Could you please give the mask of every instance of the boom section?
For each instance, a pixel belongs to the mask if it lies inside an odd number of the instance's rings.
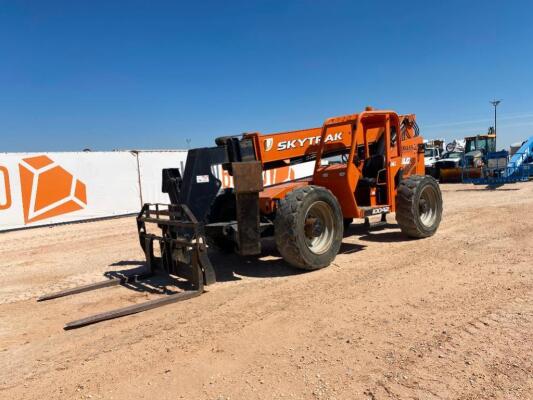
[[[255,152],[257,160],[261,161],[264,169],[276,168],[280,166],[315,160],[320,147],[321,137],[325,138],[322,156],[327,155],[341,154],[351,147],[353,130],[350,123],[330,127],[326,127],[326,131],[323,136],[322,127],[313,128],[293,131],[268,134],[253,133],[245,134],[244,138],[253,140]]]

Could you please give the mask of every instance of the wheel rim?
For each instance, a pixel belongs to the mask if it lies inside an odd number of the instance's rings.
[[[304,222],[305,224],[304,231],[306,244],[309,250],[315,254],[322,254],[328,251],[332,244],[334,237],[334,222],[331,207],[325,202],[321,201],[317,201],[310,206],[306,213]]]
[[[430,186],[426,186],[422,191],[419,202],[419,212],[420,220],[423,225],[428,228],[432,227],[436,221],[437,217],[437,196],[435,190]]]

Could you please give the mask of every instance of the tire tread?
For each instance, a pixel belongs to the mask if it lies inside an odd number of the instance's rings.
[[[397,196],[396,219],[403,233],[410,237],[417,238],[424,238],[433,235],[440,223],[442,210],[442,197],[440,189],[435,179],[430,176],[412,175],[401,181],[397,191]],[[432,185],[437,188],[437,205],[438,213],[435,228],[431,230],[426,230],[417,222],[418,214],[415,207],[418,207],[417,200],[420,192],[425,185]]]
[[[318,186],[310,185],[295,189],[287,194],[285,198],[280,201],[275,220],[275,241],[277,249],[285,260],[290,264],[298,268],[308,270],[314,270],[325,267],[325,265],[318,266],[309,263],[302,255],[298,243],[298,214],[302,207],[305,198],[313,192],[326,192],[321,194],[332,197],[336,202],[336,199],[332,192],[325,188]],[[337,212],[342,216],[339,205]]]

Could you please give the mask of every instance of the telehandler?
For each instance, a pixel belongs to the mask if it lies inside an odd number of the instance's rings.
[[[270,134],[250,133],[216,139],[216,147],[189,149],[183,176],[178,169],[163,169],[163,191],[169,194],[170,204],[145,204],[137,217],[139,239],[146,256],[147,272],[140,275],[127,275],[45,296],[38,300],[46,300],[104,287],[128,283],[147,277],[158,271],[187,279],[190,289],[147,302],[96,315],[69,323],[65,328],[69,329],[137,312],[200,295],[208,285],[216,281],[215,270],[208,259],[207,248],[213,247],[247,256],[258,256],[261,252],[261,238],[274,235],[277,249],[287,263],[297,268],[314,270],[326,267],[334,260],[340,248],[345,228],[356,218],[365,219],[366,225],[370,225],[369,217],[381,215],[381,224],[386,223],[386,214],[395,212],[398,225],[408,237],[423,238],[433,235],[440,224],[442,209],[441,191],[435,179],[424,174],[424,146],[413,114],[400,116],[394,111],[366,108],[364,112],[327,119],[322,127]],[[311,161],[315,162],[312,176],[263,188],[262,171]],[[233,177],[234,188],[221,189],[221,182],[213,173],[219,164]]]

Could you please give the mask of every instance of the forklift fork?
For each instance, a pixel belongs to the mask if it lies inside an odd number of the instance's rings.
[[[189,282],[191,289],[176,293],[160,298],[129,306],[108,311],[70,322],[65,325],[64,330],[79,328],[83,326],[140,312],[199,296],[204,292],[204,284],[210,284],[215,282],[215,274],[208,258],[203,233],[203,225],[198,222],[186,205],[145,204],[137,217],[137,223],[140,242],[146,257],[146,270],[140,273],[128,274],[98,282],[69,289],[39,297],[36,301],[45,301],[107,287],[136,283],[152,276],[159,272],[184,278]],[[161,237],[147,232],[146,223],[157,224],[162,232]],[[159,242],[161,256],[154,256],[154,242]]]

